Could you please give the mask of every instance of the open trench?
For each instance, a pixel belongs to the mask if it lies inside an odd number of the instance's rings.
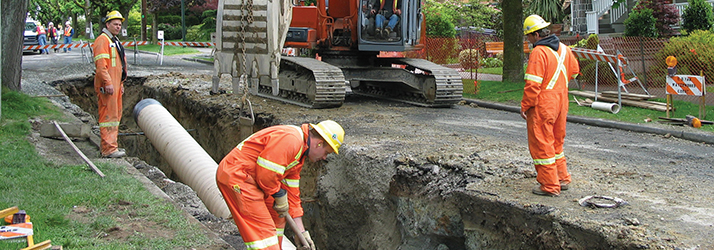
[[[374,156],[362,146],[347,144],[340,149],[340,155],[332,155],[324,162],[305,165],[300,183],[305,214],[304,220],[319,249],[571,249],[633,249],[639,246],[611,240],[592,228],[558,219],[552,212],[553,208],[541,205],[525,205],[499,198],[493,194],[461,188],[470,184],[482,182],[485,174],[467,170],[462,166],[444,158],[435,159],[425,156],[400,154],[396,152]],[[120,128],[120,146],[126,148],[128,155],[138,157],[147,163],[157,167],[174,180],[180,181],[166,162],[146,137],[134,133],[141,132],[131,114],[135,104],[146,97],[156,99],[171,113],[217,163],[239,142],[238,105],[215,101],[224,97],[200,98],[200,91],[191,89],[188,85],[174,84],[169,87],[145,84],[148,78],[129,78],[125,83],[124,110]],[[71,101],[92,115],[98,112],[91,77],[57,81],[51,84],[70,97]],[[285,119],[278,118],[266,108],[256,113],[255,131],[273,125],[285,123]],[[462,157],[472,162],[481,163],[488,162],[476,154]],[[359,127],[345,126],[348,134]],[[294,112],[297,120],[302,112]],[[206,182],[216,182],[211,178]]]

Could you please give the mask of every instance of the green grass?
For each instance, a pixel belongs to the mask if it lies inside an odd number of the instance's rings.
[[[495,68],[478,68],[478,73],[491,74],[495,74],[502,75],[503,72],[502,67],[499,67]]]
[[[501,103],[510,105],[519,106],[523,93],[524,82],[513,83],[493,81],[479,81],[479,89],[478,93],[474,94],[474,84],[473,80],[463,80],[464,92],[463,97]],[[578,106],[577,104],[571,103],[569,111],[569,115],[583,116],[633,123],[645,123],[645,119],[651,119],[653,123],[660,119],[657,117],[665,117],[667,113],[658,111],[630,106],[623,106],[617,114],[598,110],[588,107]],[[672,118],[685,118],[686,115],[691,115],[698,116],[699,112],[699,105],[684,101],[674,100],[673,104],[676,109]],[[699,130],[710,132],[714,132],[714,125],[703,125]],[[706,113],[711,115],[714,114],[714,106],[706,106]],[[654,101],[665,102],[664,98],[652,99]],[[568,99],[573,100],[572,94]]]
[[[102,179],[85,165],[58,165],[48,161],[38,155],[32,143],[26,140],[31,128],[28,118],[39,117],[48,120],[58,118],[62,113],[44,98],[33,98],[24,94],[3,89],[2,94],[2,118],[0,122],[0,170],[0,209],[17,206],[31,216],[34,228],[34,241],[38,243],[50,239],[53,245],[61,245],[66,249],[182,249],[199,248],[208,244],[211,240],[190,224],[175,206],[158,198],[145,189],[142,183],[126,173],[124,167],[107,164],[98,164],[99,168],[107,175]],[[120,239],[103,236],[111,233],[114,227],[124,228],[123,232],[134,232],[128,224],[142,221],[141,225],[149,229],[143,232],[169,232],[172,237],[159,237],[159,233],[143,234],[129,234]],[[0,241],[0,249],[18,249],[26,247],[26,242],[14,240]],[[85,213],[72,212],[75,207],[87,208]]]
[[[168,55],[191,54],[195,54],[200,52],[196,49],[191,47],[169,46],[164,46],[164,55]],[[159,53],[161,52],[161,45],[151,44],[147,45],[137,46],[139,50],[152,52]],[[128,50],[133,50],[134,46],[126,48]]]

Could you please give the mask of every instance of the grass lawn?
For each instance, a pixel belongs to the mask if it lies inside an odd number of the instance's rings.
[[[524,82],[513,83],[494,81],[479,81],[479,89],[478,93],[474,94],[475,85],[472,80],[463,80],[464,92],[464,97],[469,98],[501,103],[510,105],[519,106],[523,93]],[[665,117],[667,113],[658,111],[630,106],[622,106],[620,111],[616,114],[587,107],[579,106],[572,102],[569,109],[569,115],[583,116],[633,123],[644,123],[647,118],[655,122],[660,119],[657,117]],[[699,106],[690,102],[674,100],[674,105],[677,109],[673,118],[684,118],[688,113],[697,116],[699,113]],[[703,131],[714,132],[714,125],[703,125],[700,129]],[[714,106],[706,106],[706,114],[714,114]],[[664,98],[657,98],[652,101],[665,102]],[[574,98],[570,94],[569,98],[571,102]]]
[[[182,249],[200,248],[210,244],[211,240],[193,225],[188,223],[181,211],[173,205],[153,195],[136,179],[127,173],[124,167],[107,164],[98,164],[99,168],[107,175],[102,179],[85,165],[58,165],[38,155],[34,145],[27,139],[31,129],[29,118],[39,117],[45,120],[61,120],[62,113],[45,98],[33,98],[21,93],[2,89],[2,117],[0,121],[0,190],[2,194],[0,201],[0,210],[15,206],[26,211],[33,223],[35,244],[50,239],[53,246],[61,245],[66,249]],[[27,247],[27,242],[12,239],[0,241],[0,249],[19,249]],[[0,224],[5,225],[4,219]]]
[[[201,53],[196,49],[191,47],[169,46],[164,46],[164,55],[168,55],[189,54],[194,54]],[[151,44],[147,45],[137,46],[139,50],[152,52],[159,53],[161,52],[161,45]],[[133,50],[133,47],[128,47],[127,50]]]

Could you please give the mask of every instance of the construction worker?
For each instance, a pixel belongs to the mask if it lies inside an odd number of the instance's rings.
[[[534,48],[530,55],[525,76],[525,84],[523,98],[521,104],[521,115],[527,122],[528,140],[529,148],[537,173],[537,180],[540,185],[531,191],[535,194],[540,195],[555,196],[559,195],[561,190],[567,190],[572,178],[568,172],[563,150],[563,145],[566,132],[566,121],[568,109],[568,82],[580,73],[578,62],[569,47],[561,43],[556,35],[551,35],[547,28],[550,24],[537,15],[531,15],[525,19],[523,27],[524,34]]]
[[[118,11],[110,11],[102,20],[105,25],[100,36],[95,41],[93,45],[94,60],[96,67],[96,72],[94,82],[94,86],[95,90],[98,95],[98,111],[99,115],[98,120],[100,129],[101,143],[101,153],[103,157],[114,158],[123,157],[126,155],[124,151],[118,147],[117,139],[118,135],[118,128],[122,114],[122,96],[124,92],[124,87],[123,83],[127,76],[125,55],[123,47],[117,37],[121,29],[124,18]]]
[[[71,26],[71,25],[70,21],[66,21],[64,31],[63,29],[63,34],[64,44],[70,44],[72,43],[72,39],[74,34],[74,30]],[[71,47],[69,48],[64,48],[63,52],[71,51]]]
[[[377,37],[380,38],[388,39],[391,32],[394,30],[400,19],[401,14],[401,10],[398,8],[398,4],[397,0],[376,0],[376,3],[373,4],[373,8],[370,13],[375,16],[375,32]]]
[[[297,229],[307,239],[308,245],[298,249],[315,249],[315,245],[302,222],[303,210],[301,205],[299,184],[300,174],[305,158],[315,162],[326,159],[327,155],[333,152],[337,154],[344,137],[344,131],[339,124],[330,119],[316,124],[302,124],[302,126],[279,125],[265,128],[250,136],[238,145],[220,162],[216,176],[217,184],[231,212],[233,218],[248,249],[281,249],[287,216],[291,216],[297,225]]]

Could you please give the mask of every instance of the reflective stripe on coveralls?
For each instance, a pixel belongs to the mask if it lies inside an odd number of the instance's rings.
[[[255,133],[236,146],[220,163],[216,176],[217,184],[227,204],[235,222],[248,249],[280,249],[285,226],[285,218],[280,218],[273,208],[274,199],[271,195],[275,193],[281,188],[287,191],[288,201],[290,208],[289,212],[292,217],[301,217],[303,213],[299,196],[299,174],[302,168],[304,154],[307,147],[306,139],[308,131],[308,124],[301,127],[280,125],[267,128]]]
[[[569,79],[568,75],[577,76],[579,70],[577,62],[567,46],[560,43],[558,53],[546,46],[536,46],[529,59],[529,64],[525,78],[526,82],[521,110],[527,111],[527,118],[529,149],[536,169],[538,173],[537,179],[543,191],[557,194],[561,191],[559,182],[567,183],[571,181],[563,151],[568,104],[567,85]]]
[[[101,144],[100,146],[102,155],[106,156],[116,151],[118,147],[117,139],[118,135],[118,128],[122,114],[122,102],[123,90],[122,75],[123,69],[121,64],[117,64],[117,59],[122,60],[117,52],[116,45],[108,34],[104,32],[95,40],[93,45],[94,59],[96,70],[94,82],[94,87],[98,97],[98,120],[100,128]],[[113,85],[114,93],[110,95],[100,91],[109,85]]]

